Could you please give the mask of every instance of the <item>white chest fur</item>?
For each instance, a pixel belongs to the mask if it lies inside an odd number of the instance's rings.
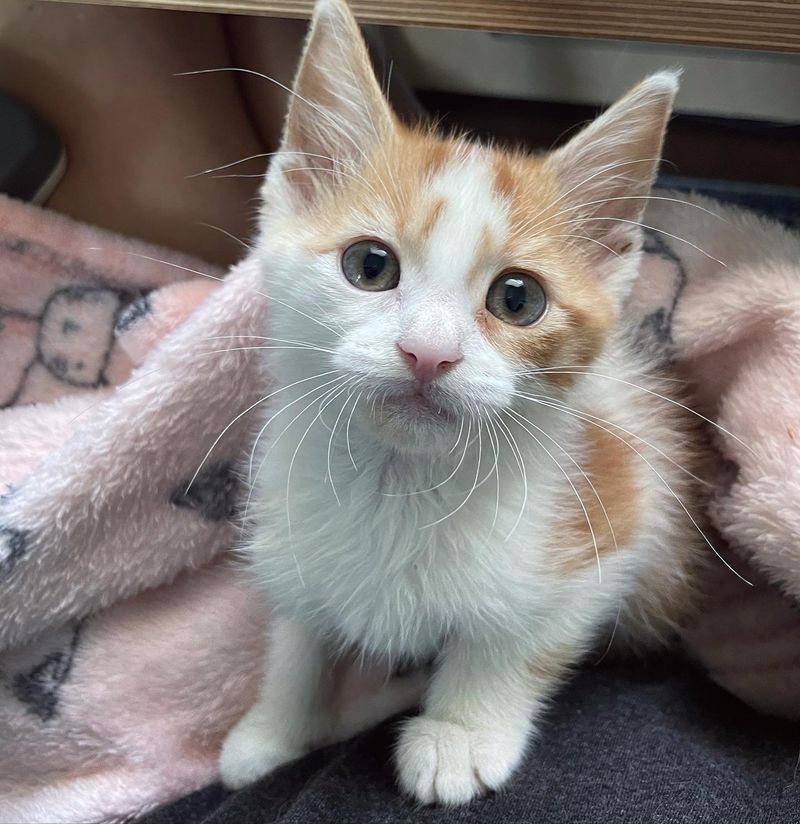
[[[566,400],[571,407],[613,422],[623,431],[644,433],[648,446],[634,440],[628,455],[633,466],[639,525],[633,530],[614,527],[628,538],[610,554],[565,573],[553,555],[574,550],[562,530],[565,501],[576,511],[576,485],[590,496],[580,470],[581,444],[589,428],[581,417],[557,414],[549,407],[524,406],[529,431],[506,416],[504,426],[462,432],[451,453],[434,459],[425,453],[402,453],[388,446],[355,415],[347,441],[343,419],[333,438],[338,408],[304,425],[265,443],[253,466],[261,465],[249,508],[255,529],[248,547],[257,577],[276,611],[296,618],[315,633],[377,656],[427,658],[451,635],[491,645],[501,637],[529,650],[548,644],[568,626],[590,643],[610,624],[634,615],[632,633],[649,632],[647,612],[662,611],[657,601],[684,575],[683,563],[664,563],[664,550],[687,519],[670,490],[681,484],[666,456],[675,451],[675,436],[663,415],[664,400],[641,388],[646,364],[610,354],[596,368],[606,376],[599,405],[596,382],[580,382]]]
[[[501,458],[494,474],[494,442],[483,432],[480,464],[477,459],[477,435],[462,460],[466,437],[449,458],[433,463],[422,456],[404,457],[376,447],[373,439],[353,439],[354,470],[344,443],[332,448],[330,467],[336,493],[331,487],[326,457],[329,433],[322,428],[309,436],[294,463],[287,487],[287,470],[295,444],[280,443],[268,454],[253,511],[259,529],[250,545],[256,568],[274,606],[311,624],[322,634],[332,634],[373,654],[421,657],[430,655],[448,633],[489,636],[495,633],[526,634],[547,615],[559,593],[535,549],[543,544],[549,500],[558,488],[559,468],[528,459],[527,499],[518,466]]]

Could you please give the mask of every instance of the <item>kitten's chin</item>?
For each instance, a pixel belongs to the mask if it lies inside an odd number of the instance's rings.
[[[452,410],[417,396],[388,398],[375,404],[374,408],[370,405],[363,410],[368,427],[376,436],[395,449],[410,453],[437,453],[449,451],[453,446],[461,428],[461,417]]]

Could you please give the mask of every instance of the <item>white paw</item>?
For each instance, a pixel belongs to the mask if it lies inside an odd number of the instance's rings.
[[[398,778],[402,791],[425,804],[439,803],[448,805],[463,804],[488,791],[500,788],[509,778],[519,763],[524,752],[527,729],[516,731],[473,729],[457,724],[431,719],[423,715],[409,721],[401,733],[396,754]]]
[[[282,765],[298,758],[304,753],[304,748],[281,739],[270,732],[269,727],[260,719],[253,719],[248,712],[239,722],[228,735],[223,745],[219,761],[219,768],[221,780],[224,786],[230,789],[239,789],[256,781]]]

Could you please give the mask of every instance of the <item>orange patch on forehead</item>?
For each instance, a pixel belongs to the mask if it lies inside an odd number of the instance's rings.
[[[516,176],[512,164],[508,158],[499,153],[493,160],[493,191],[497,197],[506,200],[510,200],[514,195],[516,188]]]
[[[428,131],[410,129],[398,126],[392,142],[383,146],[382,154],[363,173],[378,192],[387,193],[387,205],[391,211],[393,228],[399,236],[421,230],[425,237],[430,234],[445,205],[434,203],[423,217],[419,217],[419,205],[428,189],[432,179],[446,164],[456,150],[453,141],[447,141]],[[422,229],[416,230],[415,225]]]
[[[504,202],[508,210],[511,242],[522,242],[523,245],[539,234],[538,228],[553,211],[553,206],[559,195],[558,182],[539,157],[514,153],[505,153],[497,152],[492,160],[493,182],[493,192],[498,199]]]
[[[432,204],[423,217],[422,223],[416,233],[418,242],[423,242],[427,241],[431,234],[445,207],[447,202],[442,198],[438,198]]]
[[[476,247],[476,253],[475,260],[468,272],[466,278],[467,285],[471,287],[481,287],[485,278],[488,262],[497,257],[496,250],[499,239],[495,238],[489,226],[484,226],[481,231]],[[491,275],[497,275],[500,271],[488,273]],[[484,285],[488,286],[488,282]]]
[[[441,170],[451,157],[453,149],[452,146],[440,138],[432,137],[425,139],[422,135],[422,145],[418,147],[418,153],[416,158],[409,158],[414,162],[420,163],[423,172],[428,178],[432,177]]]
[[[444,140],[427,131],[408,129],[398,123],[393,133],[362,158],[362,162],[339,177],[333,174],[322,179],[331,185],[320,193],[312,209],[302,216],[303,228],[315,238],[308,246],[312,252],[321,253],[331,251],[353,235],[372,234],[388,239],[410,233],[414,223],[420,222],[418,205],[429,184],[431,177],[444,165],[455,150],[453,142]],[[437,215],[428,213],[431,231]]]

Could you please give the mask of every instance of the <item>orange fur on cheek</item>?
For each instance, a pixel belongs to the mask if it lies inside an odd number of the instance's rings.
[[[562,344],[563,334],[558,331],[553,331],[543,328],[532,331],[506,323],[495,317],[486,309],[481,309],[478,314],[478,322],[487,341],[499,352],[517,363],[524,369],[544,368],[554,363],[557,354]]]
[[[562,238],[549,236],[548,227],[561,208],[558,182],[539,159],[511,154],[498,153],[493,159],[493,191],[498,200],[505,204],[509,224],[507,237],[497,240],[505,266],[518,267],[538,277],[548,293],[549,309],[541,321],[529,327],[519,327],[508,324],[490,315],[478,319],[485,336],[493,347],[525,368],[569,367],[589,364],[598,356],[616,319],[615,307],[605,288],[594,277],[584,256]],[[567,387],[574,383],[573,375],[549,373],[542,376],[554,386]]]
[[[552,305],[541,322],[530,327],[519,327],[504,322],[482,309],[478,321],[486,339],[493,347],[525,368],[533,369],[564,368],[564,372],[543,373],[542,377],[554,386],[569,387],[574,383],[575,376],[567,373],[570,366],[585,366],[593,361],[600,351],[615,318],[612,305],[602,293],[598,293],[594,308],[571,305]]]

